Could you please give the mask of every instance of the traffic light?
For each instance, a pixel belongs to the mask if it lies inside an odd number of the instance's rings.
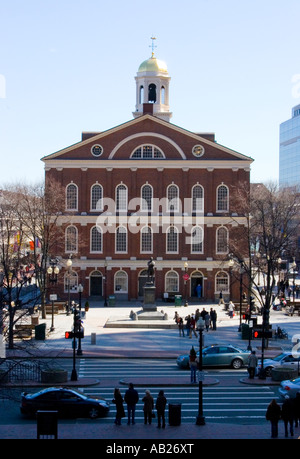
[[[70,339],[74,338],[74,332],[68,331],[66,331],[65,334],[65,339]]]
[[[267,331],[263,332],[262,330],[253,330],[253,338],[255,339],[268,338],[272,338],[272,331]]]
[[[77,338],[84,338],[84,330],[82,326],[81,330],[74,333],[73,331],[66,331],[65,334],[65,339],[73,339],[74,337]]]

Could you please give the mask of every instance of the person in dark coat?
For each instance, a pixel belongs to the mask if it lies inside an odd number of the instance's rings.
[[[129,387],[125,393],[125,395],[124,399],[127,405],[128,416],[128,420],[127,424],[130,425],[130,419],[132,422],[132,424],[135,424],[135,411],[136,405],[139,399],[139,397],[138,393],[134,388],[133,384],[131,383],[130,382]]]
[[[285,431],[285,437],[288,437],[288,427],[290,427],[290,435],[293,436],[294,434],[293,426],[294,422],[295,415],[294,412],[294,403],[287,395],[282,405],[282,407],[281,416],[284,423]]]
[[[154,402],[149,390],[145,390],[145,395],[142,400],[144,403],[143,412],[144,410],[144,424],[148,424],[146,423],[148,422],[150,426],[152,422],[152,414],[154,407]]]
[[[114,423],[117,425],[121,425],[121,418],[125,417],[125,412],[123,404],[123,400],[124,401],[119,388],[115,388],[114,395],[113,403],[115,403],[116,407],[116,414]]]
[[[271,422],[271,437],[273,438],[277,438],[278,436],[278,423],[280,419],[281,415],[281,408],[277,403],[275,399],[273,399],[270,403],[267,409],[266,414],[266,419]]]
[[[165,396],[164,395],[164,391],[162,390],[160,390],[156,401],[155,407],[157,411],[157,415],[158,423],[157,427],[160,428],[160,427],[165,428],[165,410],[167,402],[167,400]]]
[[[293,400],[294,404],[294,408],[295,422],[295,427],[298,427],[300,420],[300,392],[297,392],[296,396]]]

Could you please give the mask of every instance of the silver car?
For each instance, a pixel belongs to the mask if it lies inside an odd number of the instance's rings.
[[[289,398],[295,398],[298,391],[300,394],[300,377],[297,378],[292,380],[286,380],[282,381],[278,390],[279,396],[282,400],[283,399],[287,396],[289,396]]]
[[[286,366],[298,368],[299,365],[300,367],[300,356],[296,358],[291,352],[283,352],[273,358],[270,358],[264,359],[263,364],[266,374],[266,376],[271,376],[272,370],[272,368],[275,368],[279,366]],[[260,370],[261,366],[261,360],[258,360],[258,370]]]

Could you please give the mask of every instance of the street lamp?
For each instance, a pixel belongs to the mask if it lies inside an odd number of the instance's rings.
[[[293,262],[291,266],[291,267],[293,270],[293,302],[295,302],[295,283],[296,271],[297,265],[295,261],[295,257],[293,261]]]
[[[54,259],[50,259],[49,263],[50,265],[47,270],[47,272],[49,277],[49,281],[53,286],[57,281],[57,280],[59,272],[60,271],[58,265],[57,267],[58,259],[56,258]],[[52,317],[50,331],[51,332],[55,330],[54,325],[54,300],[52,296]]]
[[[70,280],[72,264],[72,254],[70,254],[69,258],[66,263],[66,264],[68,271],[67,277],[68,281],[68,302],[67,311],[67,315],[69,315],[71,307],[70,300]]]
[[[108,303],[107,302],[107,260],[105,260],[104,263],[105,274],[104,279],[104,307],[107,307]]]
[[[186,261],[184,264],[185,273],[184,276],[185,292],[185,305],[183,306],[187,307],[188,305],[188,301],[187,286],[187,282],[189,278],[188,271],[187,273],[188,269],[188,264]]]
[[[79,312],[80,322],[81,320],[81,296],[83,291],[83,287],[80,283],[78,286],[79,298]],[[82,355],[81,341],[81,337],[79,334],[78,343],[77,355]],[[80,323],[80,330],[81,328],[81,321]]]
[[[199,333],[199,397],[198,414],[196,420],[196,425],[205,425],[205,418],[203,415],[203,380],[204,378],[202,368],[202,361],[203,339],[203,332],[205,325],[205,323],[201,316],[197,322],[197,329]]]

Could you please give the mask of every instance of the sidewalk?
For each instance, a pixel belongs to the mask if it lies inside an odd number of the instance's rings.
[[[85,337],[82,341],[83,358],[175,358],[180,354],[189,352],[192,345],[197,349],[199,345],[198,338],[180,337],[177,328],[158,328],[106,327],[107,322],[128,321],[131,310],[138,312],[142,306],[130,303],[124,303],[115,307],[104,307],[96,303],[91,304],[84,321]],[[247,425],[206,422],[204,426],[183,423],[179,426],[166,426],[166,429],[156,429],[156,419],[151,427],[138,423],[134,426],[127,426],[125,421],[121,427],[104,423],[100,422],[65,423],[65,421],[58,424],[58,439],[114,439],[118,440],[131,439],[179,440],[214,439],[270,439],[270,426],[268,422],[261,424],[251,424],[251,419]],[[208,311],[212,307],[218,312],[217,331],[210,330],[204,333],[204,345],[229,343],[245,349],[249,340],[242,340],[239,331],[239,316],[230,319],[222,307],[215,304],[197,304],[179,307],[162,303],[158,307],[159,311],[163,310],[169,316],[166,325],[173,326],[175,310],[184,317],[204,307]],[[73,315],[59,314],[54,317],[55,330],[50,333],[51,315],[47,315],[47,319],[40,319],[40,323],[47,322],[47,335],[45,341],[32,340],[26,346],[41,357],[56,357],[60,358],[73,356],[72,341],[64,338],[65,331],[71,330]],[[36,439],[36,424],[25,424],[0,426],[0,439]],[[271,311],[271,323],[282,326],[288,330],[290,339],[294,331],[299,330],[300,317],[289,318],[280,311]],[[272,342],[269,349],[265,351],[265,357],[276,355],[286,348],[291,348],[291,339]],[[167,386],[174,383],[163,376],[146,380],[137,377],[133,382],[136,386],[140,384]],[[244,384],[258,384],[269,385],[274,384],[269,377],[265,380],[241,378],[240,382]],[[76,383],[68,382],[67,386],[81,386],[100,383],[92,378],[80,378]],[[18,356],[29,356],[24,350],[7,351],[7,357]],[[216,379],[210,378],[208,374],[204,380],[204,385],[219,384]],[[256,350],[259,358],[261,341],[252,341],[252,347]],[[283,424],[279,428],[280,438],[284,438]],[[298,438],[300,431],[296,429],[294,438]],[[124,380],[120,383],[126,385],[129,381]]]

